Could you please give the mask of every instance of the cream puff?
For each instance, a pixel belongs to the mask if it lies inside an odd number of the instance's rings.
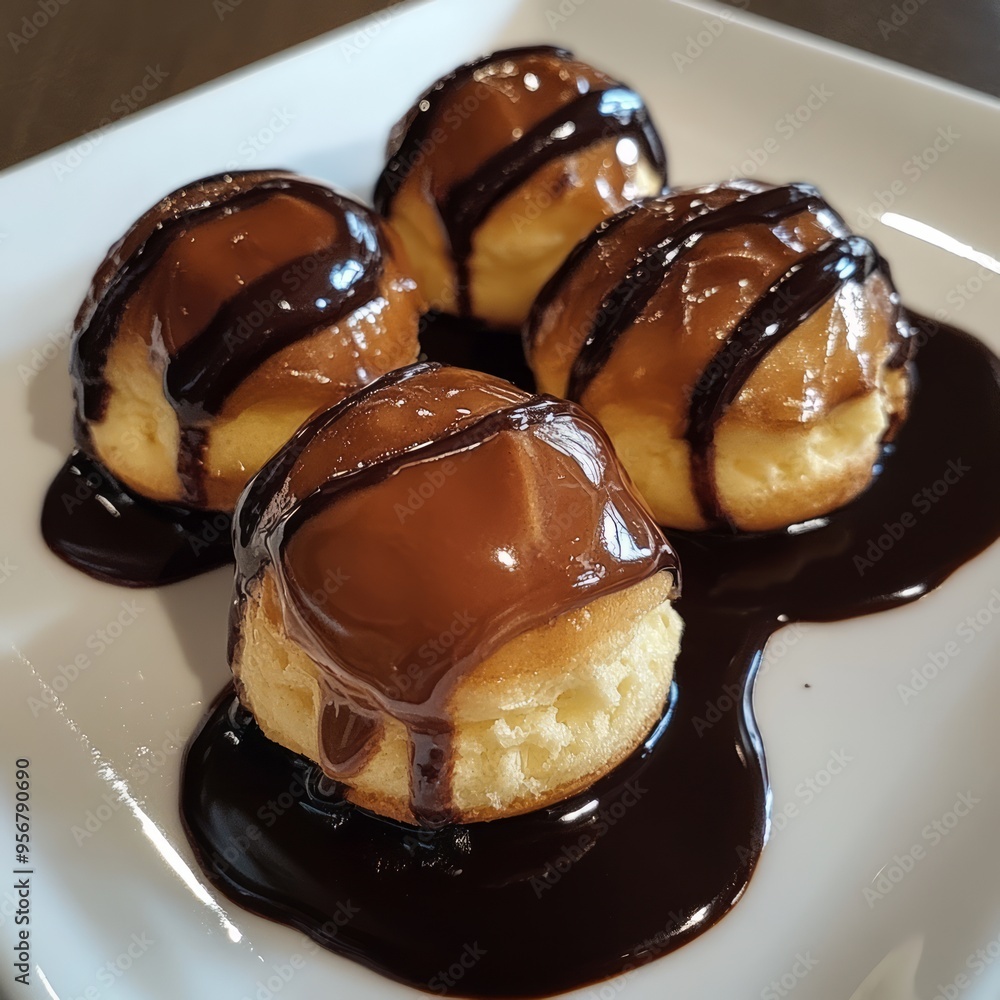
[[[230,511],[250,477],[307,417],[389,370],[414,361],[418,355],[417,326],[423,305],[398,240],[374,212],[321,184],[278,170],[225,174],[200,180],[171,193],[146,212],[111,249],[97,272],[77,318],[71,365],[77,409],[78,446],[141,498],[189,508]]]
[[[660,717],[669,692],[682,626],[670,603],[678,591],[678,559],[629,483],[600,427],[580,406],[527,393],[489,375],[425,362],[389,374],[311,420],[257,475],[240,499],[233,522],[237,567],[230,637],[231,663],[240,697],[268,738],[320,764],[327,775],[343,783],[350,801],[394,820],[428,826],[493,819],[539,808],[581,791],[636,750]]]
[[[558,48],[538,46],[500,51],[463,66],[434,83],[391,131],[386,165],[375,189],[375,205],[393,223],[410,253],[418,279],[431,305],[440,311],[477,318],[493,326],[520,326],[537,292],[575,244],[599,222],[637,198],[660,193],[666,182],[666,159],[660,139],[641,97],[623,84]]]
[[[734,181],[650,198],[596,227],[575,249],[539,295],[524,331],[526,352],[540,389],[582,403],[601,423],[660,525],[683,529],[774,530],[818,518],[849,502],[871,483],[884,446],[905,418],[910,391],[910,331],[885,262],[868,241],[851,233],[813,186]]]

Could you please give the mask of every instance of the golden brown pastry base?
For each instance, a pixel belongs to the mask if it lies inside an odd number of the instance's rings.
[[[626,590],[609,595],[512,640],[460,680],[449,702],[454,725],[452,791],[452,811],[456,823],[489,820],[545,807],[584,789],[619,764],[640,745],[662,713],[670,686],[683,622],[670,605],[671,574],[663,572]],[[315,761],[319,756],[318,740],[320,696],[317,665],[284,634],[270,580],[265,577],[263,602],[259,592],[247,601],[240,643],[233,664],[243,699],[267,737]],[[383,737],[365,767],[351,779],[347,797],[360,806],[403,822],[415,822],[409,808],[410,756],[406,729],[395,719],[386,716]]]

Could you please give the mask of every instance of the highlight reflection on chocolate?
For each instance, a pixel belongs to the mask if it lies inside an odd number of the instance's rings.
[[[661,524],[690,529],[712,527],[769,530],[831,512],[869,485],[883,443],[892,438],[905,415],[908,395],[909,327],[900,310],[887,265],[868,241],[852,234],[812,186],[797,184],[774,187],[747,180],[650,198],[601,225],[576,248],[536,300],[524,335],[530,362],[541,387],[583,402],[600,418]]]
[[[246,481],[314,410],[338,401],[359,386],[417,356],[417,323],[423,301],[410,278],[401,247],[379,218],[363,206],[321,184],[281,171],[229,173],[197,181],[168,195],[145,213],[111,249],[97,272],[77,318],[71,358],[78,448],[90,459],[104,465],[123,491],[134,495],[133,516],[151,502],[204,511],[230,512]],[[75,521],[58,522],[54,503],[46,520],[51,545],[64,556],[79,542]],[[113,551],[108,551],[104,576],[114,576]],[[153,569],[134,583],[158,582]]]
[[[349,798],[384,814],[428,825],[517,813],[566,796],[594,780],[593,768],[609,769],[639,744],[662,712],[681,626],[669,608],[678,570],[673,552],[627,484],[601,430],[582,409],[558,399],[531,395],[488,375],[422,363],[388,375],[307,424],[246,489],[236,512],[237,579],[231,630],[231,658],[242,696],[269,736],[319,761],[328,775],[347,783]],[[641,629],[649,650],[662,641],[662,657],[649,655],[637,667],[635,703],[617,694],[604,745],[576,755],[575,770],[565,770],[558,753],[546,761],[544,787],[523,750],[497,745],[495,775],[490,742],[514,715],[532,706],[524,692],[541,674],[522,679],[531,646],[569,636],[564,661],[551,662],[548,695],[569,743],[585,688],[565,688],[592,669],[588,655],[614,660]],[[524,775],[504,802],[502,770],[523,765]],[[272,665],[279,652],[285,672],[279,680]],[[522,731],[532,725],[531,716],[517,716]],[[589,722],[599,722],[595,700]],[[614,629],[601,623],[616,614]]]
[[[638,197],[659,193],[666,182],[666,156],[642,98],[634,91],[561,49],[538,46],[499,51],[463,66],[436,82],[391,131],[387,164],[375,188],[375,206],[393,222],[410,251],[432,306],[461,315],[474,315],[494,325],[520,325],[536,292],[573,246],[591,227]]]

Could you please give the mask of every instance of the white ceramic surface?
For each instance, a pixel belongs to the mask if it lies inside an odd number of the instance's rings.
[[[71,444],[66,330],[102,251],[142,209],[180,182],[229,167],[284,164],[365,195],[376,176],[387,129],[426,83],[467,57],[512,41],[556,40],[625,78],[645,94],[668,143],[674,182],[703,182],[738,173],[812,181],[890,257],[899,287],[911,305],[971,329],[1000,349],[999,103],[725,9],[650,0],[435,0],[373,18],[16,168],[0,177],[0,407],[5,475],[0,550],[2,652],[0,871],[14,866],[13,773],[17,756],[32,761],[31,988],[13,984],[14,876],[0,876],[0,994],[12,996],[167,998],[404,998],[414,993],[316,948],[303,935],[243,912],[207,888],[182,834],[176,805],[182,745],[228,676],[224,656],[227,571],[159,590],[131,592],[89,581],[46,552],[37,529],[40,498]],[[644,1000],[778,997],[989,1000],[1000,995],[1000,773],[997,768],[1000,646],[1000,548],[994,547],[916,605],[861,620],[802,628],[778,638],[756,692],[756,709],[768,752],[775,808],[773,835],[746,896],[724,921],[681,951],[586,995]],[[985,624],[925,689],[905,705],[897,689],[977,611]],[[950,829],[949,812],[963,793],[977,801]],[[276,975],[296,954],[303,960],[287,983]],[[827,766],[832,754],[851,758],[834,776]]]

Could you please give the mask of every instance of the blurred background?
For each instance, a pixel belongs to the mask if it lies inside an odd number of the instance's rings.
[[[0,66],[0,168],[8,166],[250,63],[391,5],[381,0],[181,0],[123,3],[119,0],[1,0],[0,21],[4,37]],[[1000,0],[725,0],[729,4],[1000,97]]]

